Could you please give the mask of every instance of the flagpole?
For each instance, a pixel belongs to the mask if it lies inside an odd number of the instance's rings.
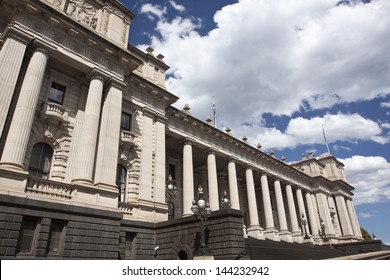
[[[326,137],[325,134],[324,127],[322,124],[322,130],[324,139],[327,149],[327,150],[330,155],[330,152]]]
[[[217,128],[216,117],[216,109],[215,102],[215,98],[213,95],[213,113],[214,123],[214,127]]]

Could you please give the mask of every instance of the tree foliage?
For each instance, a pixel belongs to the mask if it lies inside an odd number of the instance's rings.
[[[364,240],[373,240],[372,236],[367,232],[368,231],[363,228],[361,226],[360,229],[362,234],[362,238],[363,236]]]

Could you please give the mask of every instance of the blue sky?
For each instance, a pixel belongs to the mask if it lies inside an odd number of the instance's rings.
[[[170,68],[167,78],[167,89],[181,98],[174,106],[180,109],[187,103],[193,115],[203,120],[213,115],[212,106],[214,96],[217,114],[217,125],[220,130],[231,128],[234,136],[240,139],[245,135],[253,145],[260,143],[265,151],[274,150],[277,157],[285,156],[289,162],[298,161],[304,153],[314,152],[318,156],[327,151],[322,132],[324,128],[331,153],[344,163],[348,180],[355,188],[355,204],[361,226],[384,242],[390,245],[390,35],[390,0],[360,0],[325,0],[321,1],[303,0],[204,0],[190,1],[122,0],[121,2],[137,15],[131,26],[129,42],[145,51],[147,46],[153,46],[156,55],[162,53]]]

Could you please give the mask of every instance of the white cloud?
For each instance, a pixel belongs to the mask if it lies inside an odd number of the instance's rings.
[[[358,114],[345,114],[339,113],[337,114],[327,114],[322,117],[315,117],[310,119],[306,119],[301,117],[295,118],[290,120],[285,131],[283,132],[275,128],[262,128],[259,133],[254,139],[254,143],[260,142],[266,150],[270,148],[282,149],[288,147],[293,148],[299,145],[306,144],[325,144],[325,140],[323,134],[322,127],[323,125],[328,144],[338,141],[345,141],[349,142],[362,141],[373,141],[382,144],[388,143],[390,141],[389,137],[381,136],[382,130],[378,123],[365,118]]]
[[[373,213],[363,212],[359,212],[358,215],[359,217],[364,218],[371,218],[375,216]]]
[[[378,96],[384,96],[390,92],[390,36],[390,0],[376,0],[369,4],[357,4],[353,6],[336,6],[338,0],[313,1],[309,0],[240,0],[237,4],[226,6],[216,13],[214,17],[217,27],[204,36],[199,35],[200,19],[177,17],[170,20],[163,17],[165,11],[161,7],[155,11],[156,6],[149,6],[149,12],[157,15],[160,19],[156,27],[162,36],[152,38],[152,47],[165,55],[165,60],[171,67],[167,86],[170,91],[181,98],[175,106],[181,109],[185,103],[190,105],[193,115],[203,120],[212,113],[212,96],[216,98],[219,127],[230,127],[238,138],[245,134],[251,139],[273,137],[274,147],[284,147],[301,143],[320,143],[321,132],[313,127],[300,127],[300,134],[296,134],[297,125],[315,124],[315,120],[294,119],[285,133],[275,129],[242,127],[243,123],[251,122],[266,112],[278,115],[290,115],[306,106],[313,108],[324,108],[339,103],[373,99]],[[372,121],[356,118],[370,130],[365,132],[354,125],[354,132],[358,131],[358,136],[347,136],[345,132],[326,127],[329,138],[360,139],[370,140],[380,143],[385,143],[389,140],[380,136],[380,129]],[[342,122],[338,127],[346,127]],[[304,139],[304,134],[310,137]]]
[[[382,102],[380,105],[381,107],[386,108],[390,108],[390,102]]]
[[[384,158],[380,156],[352,156],[351,158],[343,159],[339,159],[345,166],[345,170],[348,181],[355,188],[354,204],[372,203],[390,200],[390,163]]]
[[[155,18],[156,17],[161,20],[167,12],[167,11],[166,7],[162,8],[162,7],[158,5],[155,5],[148,3],[141,6],[140,13],[142,13],[147,14],[149,19],[154,20]]]
[[[170,5],[176,10],[180,12],[184,12],[186,10],[184,6],[176,3],[176,2],[171,0],[170,2],[169,0]]]

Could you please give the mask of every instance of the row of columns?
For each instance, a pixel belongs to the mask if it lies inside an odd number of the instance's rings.
[[[125,84],[114,78],[109,78],[102,72],[96,69],[91,72],[87,99],[81,131],[81,135],[75,161],[75,173],[72,180],[73,183],[90,185],[95,184],[115,187],[116,170],[120,137],[120,126],[122,107],[122,94]],[[21,86],[19,95],[9,130],[0,162],[0,168],[15,170],[26,173],[24,162],[37,105],[47,64],[50,57],[50,48],[42,43],[35,40],[31,58],[28,64]],[[6,118],[21,67],[21,63],[24,59],[27,42],[13,36],[8,36],[0,52],[0,90],[1,94],[0,127],[3,133]],[[108,85],[107,95],[103,99],[104,85]]]
[[[271,198],[267,174],[262,172],[260,181],[262,197],[262,206],[264,213],[264,223],[263,228],[260,224],[259,220],[253,171],[253,167],[248,166],[245,173],[247,194],[249,221],[248,234],[257,238],[266,238],[275,240],[298,241],[302,239],[302,231],[305,231],[315,237],[319,237],[321,228],[321,222],[325,223],[326,234],[330,237],[335,235],[333,221],[329,211],[328,197],[324,193],[320,192],[313,193],[308,191],[303,194],[302,188],[297,187],[295,193],[297,206],[295,202],[293,188],[289,182],[285,186],[285,191],[287,199],[287,205],[285,206],[280,178],[274,178],[274,189],[279,226],[278,231],[275,226],[271,202]],[[184,143],[183,152],[183,215],[190,215],[191,202],[194,196],[194,189],[192,147],[192,143],[190,139],[186,139]],[[343,236],[361,237],[355,212],[351,200],[340,195],[336,197],[337,209],[340,217]],[[207,158],[207,173],[210,207],[214,211],[219,209],[218,188],[216,162],[215,151],[210,149]],[[234,209],[240,209],[238,186],[237,179],[236,166],[234,158],[230,158],[228,165],[228,174],[229,190],[231,201],[231,207]],[[302,229],[302,225],[301,221],[302,217],[307,220],[306,229]],[[290,230],[288,225],[287,218],[289,219],[290,225]],[[288,218],[286,212],[286,206],[288,210]]]

